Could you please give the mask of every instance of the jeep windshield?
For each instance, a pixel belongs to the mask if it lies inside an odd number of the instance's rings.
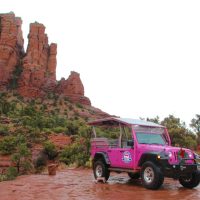
[[[137,134],[136,132],[137,139],[139,144],[145,144],[160,145],[165,145],[166,143],[166,142],[162,136],[161,134],[146,133],[142,133],[138,132]]]
[[[167,139],[164,133],[165,133],[163,128],[157,127],[150,127],[138,126],[134,126],[134,131],[135,129],[137,139],[139,144],[143,144],[158,145],[166,145],[167,143]]]

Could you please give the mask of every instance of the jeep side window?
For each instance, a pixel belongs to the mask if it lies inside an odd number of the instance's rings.
[[[121,129],[122,133],[121,142],[121,148],[129,148],[133,147],[133,141],[131,128],[127,126],[122,126]]]

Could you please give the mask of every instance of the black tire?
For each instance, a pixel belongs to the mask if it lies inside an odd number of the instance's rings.
[[[95,179],[99,178],[104,177],[106,181],[108,180],[110,175],[110,170],[109,172],[108,167],[105,162],[101,160],[97,160],[96,162],[95,160],[93,167],[93,171]]]
[[[179,180],[180,184],[185,187],[191,189],[199,185],[200,181],[200,171],[195,171],[197,172],[192,173],[190,177],[180,177]]]
[[[132,179],[139,179],[140,178],[140,174],[138,173],[128,173],[128,176]]]
[[[160,168],[161,167],[155,166],[157,165],[150,161],[147,161],[142,165],[141,174],[142,183],[145,188],[150,189],[156,190],[157,189],[162,185],[164,180],[164,176]]]

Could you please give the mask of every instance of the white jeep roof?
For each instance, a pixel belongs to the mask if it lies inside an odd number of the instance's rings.
[[[91,125],[95,125],[99,126],[104,125],[112,125],[122,123],[120,124],[131,125],[148,126],[151,127],[160,127],[164,128],[164,126],[148,121],[136,119],[125,118],[109,117],[110,118],[98,119],[100,120],[91,121],[87,124]]]

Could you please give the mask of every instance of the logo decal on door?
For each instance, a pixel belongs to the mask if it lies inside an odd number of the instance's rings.
[[[122,156],[122,161],[125,163],[129,163],[133,160],[132,159],[130,152],[126,151],[125,151]]]

